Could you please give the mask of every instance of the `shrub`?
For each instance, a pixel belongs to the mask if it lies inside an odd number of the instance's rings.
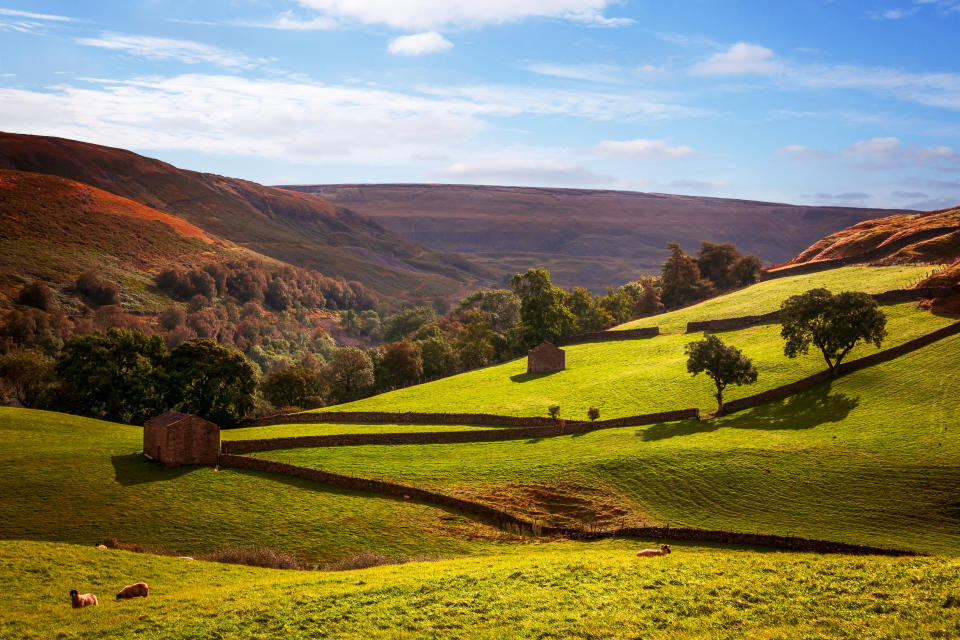
[[[53,292],[47,284],[38,280],[26,285],[20,290],[17,301],[21,304],[49,312],[55,308],[56,302]]]
[[[590,407],[587,412],[587,415],[590,420],[593,421],[597,420],[600,416],[600,412],[599,408],[595,407]]]
[[[236,564],[265,568],[293,570],[306,570],[310,568],[291,553],[279,552],[266,547],[233,547],[203,556],[199,559],[207,561]]]
[[[549,416],[554,419],[558,419],[560,415],[560,411],[561,409],[560,405],[550,405],[548,409]]]
[[[119,293],[116,285],[99,277],[94,271],[86,271],[79,275],[74,284],[74,288],[85,298],[95,306],[116,305],[120,305]]]

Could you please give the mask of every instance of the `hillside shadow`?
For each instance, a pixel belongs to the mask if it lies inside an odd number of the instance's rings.
[[[674,437],[714,431],[721,428],[764,430],[800,430],[813,428],[822,424],[841,421],[859,405],[860,400],[843,393],[831,393],[829,382],[801,393],[723,418],[697,421],[692,420],[654,425],[636,433],[645,441],[654,441]]]
[[[147,459],[142,454],[112,455],[111,460],[115,473],[115,480],[124,487],[153,482],[166,481],[178,478],[199,468],[198,466],[185,466],[166,469],[159,463]]]
[[[553,371],[555,372],[533,373],[516,374],[510,377],[511,381],[518,383],[522,383],[547,377],[561,372],[559,371]]]

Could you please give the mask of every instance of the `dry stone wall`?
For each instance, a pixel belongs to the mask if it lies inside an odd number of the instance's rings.
[[[372,445],[426,444],[486,442],[536,438],[582,433],[602,429],[653,424],[684,419],[699,419],[699,409],[694,408],[625,417],[593,422],[585,421],[563,421],[546,418],[537,418],[550,423],[544,426],[445,432],[431,432],[355,434],[346,434],[224,441],[221,446],[221,451],[226,454],[239,454],[260,451],[295,448]],[[457,415],[453,414],[418,414],[423,415]],[[428,422],[425,424],[440,424],[437,422]]]
[[[611,330],[582,333],[562,339],[558,341],[558,346],[566,346],[586,343],[627,340],[654,337],[659,336],[659,326],[626,330]]]

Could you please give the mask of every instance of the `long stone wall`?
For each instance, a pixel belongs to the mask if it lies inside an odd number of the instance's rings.
[[[948,326],[897,346],[852,361],[841,363],[837,373],[840,376],[890,360],[943,339],[960,333],[960,321]],[[725,413],[731,413],[786,397],[833,379],[831,371],[824,371],[795,382],[747,397],[729,401],[724,404]]]
[[[437,505],[478,516],[502,527],[513,527],[525,531],[547,535],[563,535],[576,539],[596,539],[629,536],[656,539],[685,540],[762,546],[799,551],[864,555],[913,556],[916,552],[798,537],[689,528],[653,527],[622,528],[600,531],[543,526],[486,504],[458,498],[441,493],[393,482],[361,478],[301,467],[278,462],[242,456],[225,454],[220,457],[220,467],[243,469],[291,476],[353,490],[384,494]]]
[[[582,333],[562,339],[557,342],[558,346],[566,346],[587,343],[638,339],[643,338],[655,337],[659,335],[659,327],[648,327],[635,329],[614,331],[610,330]]]
[[[702,331],[725,331],[746,328],[760,324],[774,323],[779,321],[780,311],[776,310],[766,314],[700,321],[687,322],[686,333],[692,333]],[[945,287],[924,287],[892,290],[876,294],[872,294],[872,298],[879,303],[891,303],[908,302],[926,299],[960,295],[960,285]]]
[[[220,450],[225,454],[238,454],[261,451],[296,448],[374,445],[435,444],[486,442],[536,438],[582,433],[602,429],[644,425],[686,419],[699,419],[699,409],[694,408],[624,417],[593,422],[583,421],[562,421],[544,418],[552,423],[544,426],[483,430],[436,432],[345,434],[223,441]],[[452,415],[448,414],[419,414],[424,415]],[[389,417],[397,414],[382,414]],[[425,424],[438,424],[436,421]]]
[[[852,256],[841,258],[816,261],[795,265],[761,273],[761,280],[767,280],[796,275],[806,274],[856,264],[866,263],[886,257],[913,243],[960,231],[960,226],[925,229],[892,241],[868,251]]]

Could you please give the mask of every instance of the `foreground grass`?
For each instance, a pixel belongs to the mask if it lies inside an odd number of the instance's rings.
[[[960,335],[782,400],[716,420],[688,421],[534,440],[450,445],[373,446],[295,449],[254,454],[265,458],[362,476],[388,477],[492,502],[541,520],[585,525],[652,522],[816,537],[902,548],[955,553],[960,549],[960,440],[955,432],[960,404]]]
[[[850,266],[817,273],[793,276],[767,281],[681,309],[654,316],[639,319],[617,326],[615,330],[654,326],[660,326],[661,332],[682,333],[685,329],[687,322],[763,314],[776,310],[785,299],[813,288],[823,287],[835,292],[849,290],[877,293],[889,290],[909,287],[933,271],[935,267],[928,265],[901,265],[897,266]]]
[[[551,374],[527,374],[525,358],[337,406],[326,410],[461,412],[480,412],[527,416],[546,416],[548,405],[561,405],[561,416],[570,419],[586,419],[587,408],[594,406],[601,409],[601,419],[698,406],[703,414],[716,410],[712,383],[703,375],[693,378],[686,371],[685,344],[703,337],[702,333],[687,335],[667,335],[649,339],[587,344],[566,347],[566,370]],[[822,357],[817,350],[794,360],[784,356],[780,325],[772,324],[721,333],[723,340],[739,348],[754,361],[759,373],[758,383],[748,386],[727,388],[726,400],[734,399],[786,384],[825,369]],[[888,337],[882,346],[891,347],[952,323],[956,319],[929,314],[911,303],[882,306],[888,318]],[[860,345],[847,357],[852,359],[876,352],[874,345]]]
[[[233,546],[261,545],[293,553],[311,563],[326,563],[366,550],[376,550],[389,555],[460,554],[489,548],[504,534],[460,515],[424,505],[348,491],[275,475],[204,467],[183,467],[166,470],[142,457],[142,429],[57,413],[0,407],[0,538],[60,541],[94,545],[106,536],[190,555],[200,555]]]
[[[0,587],[5,595],[4,615],[0,620],[1,638],[318,638],[745,638],[954,638],[960,636],[960,560],[937,557],[903,559],[764,552],[730,548],[675,545],[672,556],[638,560],[633,552],[653,541],[617,541],[598,543],[558,543],[520,547],[512,554],[330,573],[266,570],[42,543],[0,542]],[[150,583],[152,593],[147,600],[114,601],[113,592],[136,579]],[[67,595],[70,587],[99,595],[101,607],[71,610]]]

